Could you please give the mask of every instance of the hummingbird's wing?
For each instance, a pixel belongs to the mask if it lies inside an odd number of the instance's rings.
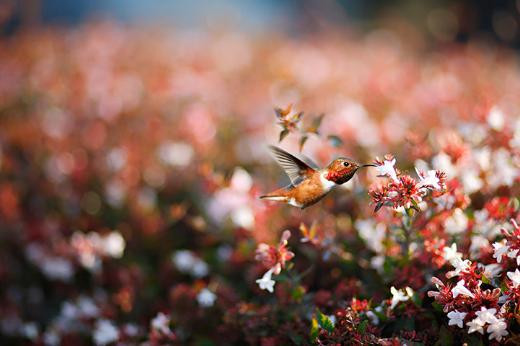
[[[317,171],[304,162],[287,152],[275,146],[269,146],[270,149],[275,159],[279,165],[283,168],[285,172],[289,177],[293,185],[297,185],[304,178],[311,176],[311,175]]]

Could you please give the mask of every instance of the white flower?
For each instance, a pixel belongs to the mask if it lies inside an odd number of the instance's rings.
[[[217,298],[215,294],[208,289],[207,288],[203,288],[199,293],[197,296],[197,300],[199,304],[203,307],[212,307],[216,299]]]
[[[454,243],[450,246],[452,247],[444,247],[443,250],[443,258],[447,261],[451,263],[455,260],[458,259],[462,259],[462,253],[458,252],[457,251],[457,245],[458,244]]]
[[[452,288],[452,292],[453,298],[455,298],[459,295],[464,295],[469,297],[474,298],[474,294],[470,291],[464,286],[465,282],[464,280],[460,280],[455,287]]]
[[[486,238],[480,235],[475,235],[471,237],[471,244],[469,249],[470,253],[473,258],[478,258],[480,254],[480,250],[483,248],[487,247],[489,244],[489,240]]]
[[[61,340],[59,335],[55,330],[51,329],[48,329],[43,335],[43,341],[44,345],[48,346],[52,346],[59,345]]]
[[[490,340],[495,339],[498,341],[501,341],[502,337],[508,335],[507,329],[506,331],[507,325],[503,318],[500,319],[496,319],[496,321],[492,322],[487,328],[487,332],[490,333],[489,338]]]
[[[179,166],[183,167],[188,165],[191,162],[194,152],[193,148],[189,144],[182,142],[176,142],[168,141],[160,145],[158,149],[157,153],[161,161],[166,164],[173,166]]]
[[[421,175],[421,173],[416,167],[416,171],[419,177],[420,181],[418,184],[419,187],[423,187],[430,186],[437,190],[440,189],[439,180],[439,179],[436,175],[437,172],[434,170],[428,170],[426,176]]]
[[[484,268],[484,272],[483,274],[486,278],[491,279],[498,276],[501,272],[502,271],[502,267],[500,264],[494,263],[492,264],[486,265]]]
[[[485,323],[480,317],[477,317],[471,321],[466,323],[466,327],[467,325],[469,327],[468,332],[468,334],[472,333],[476,331],[480,333],[480,334],[484,334],[483,325],[484,327]]]
[[[434,169],[439,170],[444,172],[449,176],[453,176],[457,175],[457,167],[452,163],[451,158],[450,156],[443,152],[441,152],[432,158],[432,165]]]
[[[197,260],[191,270],[191,273],[193,276],[198,278],[203,277],[207,275],[209,271],[208,265],[203,261],[197,258]]]
[[[364,220],[360,219],[355,222],[355,227],[357,228],[359,236],[362,238],[370,249],[379,254],[383,249],[383,242],[386,236],[386,227],[384,223],[380,223],[376,224],[374,220],[368,219]]]
[[[150,324],[152,329],[160,332],[164,334],[168,334],[171,332],[169,327],[170,319],[168,316],[161,312],[160,312],[151,320]]]
[[[501,263],[502,257],[506,255],[509,249],[509,247],[510,246],[506,245],[506,241],[505,239],[500,242],[497,242],[493,243],[494,252],[493,257],[494,258],[496,258],[498,263]]]
[[[74,269],[70,261],[64,258],[60,257],[45,257],[43,261],[40,265],[42,271],[48,278],[53,279],[59,280],[67,282],[71,280],[71,279],[74,274]]]
[[[109,320],[102,319],[97,321],[95,329],[93,333],[93,338],[96,345],[105,345],[117,341],[119,337],[119,332],[115,325]]]
[[[495,308],[488,309],[485,307],[481,307],[481,310],[476,312],[477,317],[481,319],[482,321],[486,323],[490,323],[490,324],[495,322],[499,319],[495,316],[496,312],[497,312]]]
[[[479,174],[480,173],[473,169],[469,169],[464,171],[461,173],[461,178],[464,190],[465,193],[470,194],[477,191],[481,189],[483,185],[484,184],[482,179],[480,179]]]
[[[468,313],[462,312],[460,312],[456,310],[455,310],[448,313],[447,316],[449,318],[449,322],[448,324],[449,326],[454,325],[458,326],[459,328],[463,328],[464,319],[467,314]]]
[[[368,311],[366,314],[368,318],[373,325],[378,325],[380,321],[378,315],[371,311]]]
[[[447,273],[448,278],[452,277],[457,276],[462,272],[470,268],[472,262],[468,260],[463,260],[460,258],[455,258],[450,262],[451,264],[456,269]]]
[[[395,158],[391,160],[392,161],[386,160],[384,161],[383,165],[377,166],[376,169],[378,173],[378,175],[383,176],[387,176],[394,180],[396,182],[398,182],[398,180],[396,172],[394,166],[396,162]]]
[[[182,272],[186,272],[190,270],[196,262],[196,258],[191,251],[187,250],[180,250],[176,252],[175,252],[172,258],[173,261],[177,269]]]
[[[253,185],[253,180],[249,173],[241,167],[236,167],[232,175],[230,184],[232,188],[238,191],[247,192],[250,190]]]
[[[33,341],[37,338],[39,333],[38,328],[38,326],[33,322],[30,322],[23,324],[22,329],[21,331],[24,336],[25,337]]]
[[[399,289],[401,290],[397,290],[393,285],[390,290],[391,294],[392,294],[391,305],[391,309],[394,309],[396,305],[400,302],[404,302],[409,300],[412,295],[413,297],[413,291],[410,287],[406,287],[405,290]]]
[[[253,210],[248,206],[243,206],[231,211],[230,216],[234,224],[245,229],[249,229],[250,230],[254,227],[255,223],[255,218]]]
[[[269,291],[271,294],[274,290],[275,281],[270,277],[272,277],[273,269],[271,268],[265,273],[261,279],[256,280],[256,283],[259,285],[260,289]]]
[[[81,317],[92,318],[93,318],[98,316],[100,312],[98,307],[91,298],[84,296],[82,296],[78,299],[77,304],[77,310]]]
[[[493,163],[493,171],[490,175],[488,179],[489,184],[494,188],[498,187],[502,185],[511,186],[513,185],[514,181],[518,174],[518,168],[515,163],[512,159],[511,154],[508,150],[504,148],[500,148],[494,152],[492,161]]]
[[[126,244],[124,239],[118,231],[114,231],[102,238],[102,249],[104,253],[112,257],[117,258],[121,258],[123,254]]]
[[[336,318],[335,315],[327,315],[327,316],[333,325],[335,325],[337,321],[336,322]]]
[[[490,127],[495,130],[500,132],[503,128],[505,123],[504,114],[502,110],[496,106],[493,106],[489,112],[487,117],[487,121]]]
[[[517,268],[515,271],[516,272],[508,272],[507,274],[508,278],[512,281],[513,287],[515,287],[515,288],[520,285],[520,272]]]
[[[458,234],[463,232],[466,230],[468,223],[468,218],[460,208],[457,208],[450,217],[447,218],[444,222],[444,226],[446,230],[449,234]]]
[[[194,255],[191,251],[187,250],[179,250],[174,253],[172,257],[172,261],[178,270],[184,273],[188,273],[196,277],[202,277],[208,274],[209,270],[208,265],[203,261]]]

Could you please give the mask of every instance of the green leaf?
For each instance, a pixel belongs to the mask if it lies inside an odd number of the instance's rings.
[[[281,131],[279,137],[279,142],[283,142],[281,141],[289,134],[289,130],[287,129],[285,129]]]
[[[412,302],[418,307],[420,307],[422,304],[422,300],[419,295],[415,292],[414,293],[411,298]]]
[[[317,318],[319,326],[325,330],[330,333],[332,333],[334,329],[334,325],[328,316],[324,315],[318,308],[317,311]]]
[[[304,339],[301,335],[293,334],[289,334],[289,337],[294,344],[295,345],[300,345],[304,344]]]
[[[343,142],[338,136],[334,135],[329,135],[327,138],[331,145],[335,147],[340,147],[343,143]]]
[[[413,198],[412,201],[413,209],[414,209],[418,212],[420,212],[421,211],[419,206],[415,200]],[[411,216],[410,214],[409,216]]]
[[[368,320],[363,320],[358,326],[357,330],[359,331],[357,332],[364,334],[366,330],[368,324]]]
[[[319,333],[319,326],[317,321],[316,318],[313,318],[311,324],[311,328],[310,335],[311,341],[316,339],[318,337]]]
[[[299,285],[294,288],[291,293],[291,296],[294,301],[299,302],[302,300],[305,294],[305,289],[303,286]]]
[[[483,274],[481,278],[483,283],[487,284],[491,284],[491,281],[484,275]]]
[[[446,345],[453,345],[453,339],[452,334],[445,326],[441,326],[440,330],[439,331],[439,338],[435,345],[443,346]]]
[[[308,139],[308,137],[309,136],[305,135],[301,137],[299,143],[299,148],[300,152],[302,151],[305,143]]]
[[[443,312],[443,306],[438,303],[434,301],[432,304],[433,307],[436,312]]]

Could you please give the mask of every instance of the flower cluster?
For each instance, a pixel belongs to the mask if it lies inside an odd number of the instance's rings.
[[[493,256],[483,263],[473,263],[469,259],[462,260],[462,253],[457,252],[456,244],[444,248],[444,257],[454,269],[446,273],[447,279],[456,278],[456,285],[446,284],[436,277],[431,278],[436,287],[438,291],[429,291],[428,295],[436,300],[441,306],[449,319],[449,325],[455,325],[461,328],[467,327],[468,334],[476,332],[482,334],[487,333],[490,340],[494,339],[498,341],[509,335],[508,329],[510,318],[519,310],[518,288],[520,284],[520,274],[517,254],[518,252],[519,228],[514,218],[511,222],[513,226],[513,231],[502,230],[505,238],[501,241],[493,243]],[[506,258],[512,260],[510,265],[505,264]],[[506,271],[507,267],[515,271]]]
[[[387,155],[384,160],[376,159],[375,163],[379,175],[388,177],[390,180],[387,184],[378,186],[370,190],[370,194],[375,205],[375,212],[385,205],[394,208],[403,208],[407,209],[412,207],[419,210],[425,196],[431,191],[437,191],[439,196],[446,189],[446,174],[438,170],[430,170],[426,173],[420,171],[416,168],[419,179],[418,181],[408,175],[402,175],[400,171],[394,168],[396,160],[392,155]]]

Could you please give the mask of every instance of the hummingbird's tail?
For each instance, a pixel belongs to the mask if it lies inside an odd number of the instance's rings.
[[[285,189],[279,189],[272,192],[266,194],[259,197],[260,199],[264,199],[274,201],[281,201],[283,202],[288,201],[288,196],[287,198]]]
[[[263,199],[274,201],[287,201],[288,199],[288,198],[284,196],[271,195],[267,194],[269,195],[263,195],[258,198]]]

